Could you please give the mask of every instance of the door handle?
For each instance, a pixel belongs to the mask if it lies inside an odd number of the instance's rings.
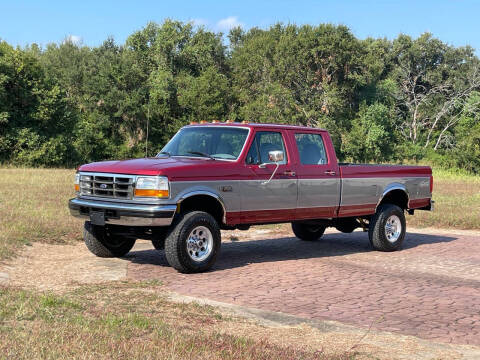
[[[336,172],[332,170],[326,170],[324,173],[327,175],[333,176],[336,175]]]
[[[286,170],[283,174],[283,175],[290,176],[294,176],[296,175],[295,171],[290,170]]]

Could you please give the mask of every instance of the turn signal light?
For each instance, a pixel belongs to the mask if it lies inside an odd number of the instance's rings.
[[[167,190],[162,190],[144,189],[135,189],[135,196],[144,197],[168,197],[169,195],[169,191]]]
[[[79,192],[80,191],[80,187],[79,184],[75,184],[74,187],[76,192]]]

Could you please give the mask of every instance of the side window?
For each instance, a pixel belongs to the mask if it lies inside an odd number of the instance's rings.
[[[281,164],[287,164],[287,156],[283,140],[281,133],[277,132],[269,132],[265,131],[263,132],[257,132],[247,155],[246,162],[248,164],[253,164],[272,163],[269,159],[269,151],[283,151],[284,155],[284,160]]]
[[[325,148],[321,134],[301,133],[296,133],[295,136],[297,147],[299,152],[300,160],[303,165],[315,165],[326,164],[328,163]]]

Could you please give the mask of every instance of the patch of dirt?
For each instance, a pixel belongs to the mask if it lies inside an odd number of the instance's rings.
[[[80,284],[91,284],[125,279],[128,260],[116,258],[105,259],[93,256],[82,243],[74,245],[58,245],[35,243],[31,246],[26,246],[23,252],[17,257],[8,261],[0,271],[7,275],[8,281],[4,281],[9,285],[17,287],[44,290],[60,291],[69,289]]]

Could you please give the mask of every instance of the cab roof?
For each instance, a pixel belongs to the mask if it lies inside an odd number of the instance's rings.
[[[321,128],[317,128],[305,126],[289,125],[284,124],[262,123],[252,123],[230,122],[207,122],[205,123],[192,123],[184,127],[209,126],[227,126],[240,127],[253,128],[263,128],[291,130],[304,130],[313,131],[311,130],[320,131],[328,131]]]

